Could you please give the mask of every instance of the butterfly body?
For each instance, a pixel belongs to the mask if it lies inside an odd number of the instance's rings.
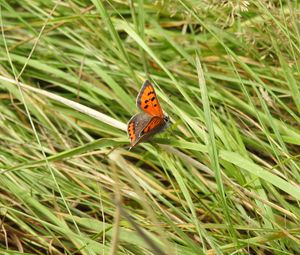
[[[150,81],[146,80],[143,85],[137,97],[136,104],[142,111],[133,116],[128,122],[127,131],[131,144],[131,148],[135,146],[139,143],[147,140],[154,135],[158,133],[163,131],[167,126],[169,122],[169,117],[163,113],[163,111],[159,103],[153,86]]]

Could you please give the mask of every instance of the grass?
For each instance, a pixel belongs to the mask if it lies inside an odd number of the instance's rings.
[[[300,66],[299,1],[194,1],[190,0],[166,1],[75,1],[37,1],[1,0],[0,19],[1,23],[0,108],[0,195],[0,254],[136,254],[140,255],[157,254],[300,254],[300,208],[300,163],[299,159],[300,131]],[[126,123],[138,110],[135,104],[136,95],[145,79],[151,79],[155,84],[160,103],[171,118],[172,125],[163,134],[130,150],[126,130]]]

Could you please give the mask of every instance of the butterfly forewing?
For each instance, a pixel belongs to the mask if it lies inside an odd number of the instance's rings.
[[[157,116],[163,118],[163,112],[158,101],[154,88],[150,81],[146,80],[143,85],[138,95],[137,100],[137,106],[143,111],[147,113],[152,116]]]
[[[164,119],[154,116],[156,117],[152,117],[152,118],[149,122],[144,128],[141,132],[140,135],[141,136],[147,133],[151,134],[158,129],[162,129],[160,128],[165,124]]]

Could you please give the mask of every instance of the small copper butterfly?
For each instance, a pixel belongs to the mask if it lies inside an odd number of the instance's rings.
[[[159,103],[153,86],[150,81],[146,80],[143,85],[137,97],[136,102],[137,107],[143,112],[138,113],[131,118],[128,123],[127,128],[127,132],[130,139],[131,144],[130,149],[135,146],[139,143],[147,140],[154,135],[164,130],[167,126],[169,122],[169,116],[165,115]]]

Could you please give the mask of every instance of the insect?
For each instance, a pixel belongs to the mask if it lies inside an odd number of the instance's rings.
[[[154,135],[164,130],[168,126],[169,122],[169,116],[165,115],[159,103],[153,86],[149,80],[146,80],[143,85],[137,97],[136,102],[137,107],[143,112],[138,113],[131,118],[128,123],[127,128],[127,132],[131,142],[130,149],[135,146],[139,143],[147,140]]]

